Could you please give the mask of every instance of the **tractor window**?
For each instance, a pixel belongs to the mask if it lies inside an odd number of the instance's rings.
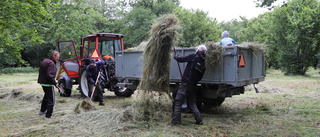
[[[93,53],[93,52],[95,48],[95,39],[93,38],[91,39],[89,39],[85,40],[84,45],[84,51],[83,55],[84,53],[84,58],[90,58],[92,53]]]
[[[66,41],[62,42],[58,42],[59,49],[60,55],[60,59],[63,60],[64,60],[76,57],[73,45],[73,41]]]
[[[115,56],[115,51],[120,51],[121,49],[120,41],[121,40],[117,39],[101,38],[99,43],[99,47],[101,52],[102,57],[106,55],[109,55],[113,57]]]

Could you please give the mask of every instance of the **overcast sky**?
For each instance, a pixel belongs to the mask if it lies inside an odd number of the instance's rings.
[[[187,9],[199,9],[203,11],[207,12],[210,17],[216,18],[219,22],[224,21],[230,21],[235,18],[236,19],[240,19],[239,16],[244,16],[248,19],[255,17],[259,16],[258,15],[263,13],[268,10],[264,8],[257,8],[254,2],[254,0],[180,0],[180,6],[181,6]]]

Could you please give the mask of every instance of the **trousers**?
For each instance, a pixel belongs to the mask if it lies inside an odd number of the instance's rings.
[[[96,87],[92,98],[93,98],[94,101],[103,102],[103,92],[102,90],[104,89],[102,89],[100,84],[98,83]],[[87,96],[91,97],[93,88],[94,86],[94,84],[91,84],[89,81],[88,83],[89,91],[89,95]]]
[[[197,107],[196,102],[196,85],[189,85],[186,83],[181,83],[181,84],[174,100],[172,108],[173,108],[172,119],[171,123],[174,124],[180,124],[181,122],[181,107],[185,100],[187,101],[187,104],[190,109],[194,115],[197,124],[198,123],[202,122],[202,117],[200,112]]]
[[[45,93],[41,104],[41,108],[40,110],[41,112],[45,112],[46,110],[46,116],[47,118],[51,118],[53,112],[53,108],[55,103],[55,100],[54,87],[50,87],[42,86],[44,93]]]

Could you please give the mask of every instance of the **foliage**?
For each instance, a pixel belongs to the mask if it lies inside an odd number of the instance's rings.
[[[0,62],[0,67],[9,66],[23,66],[26,62],[22,60],[20,52],[23,48],[24,42],[33,42],[37,43],[42,42],[38,35],[38,31],[37,31],[36,27],[42,23],[50,19],[50,15],[47,10],[50,4],[50,0],[2,0],[0,3],[0,36],[0,56],[2,57],[3,61]],[[25,36],[28,36],[28,39],[25,40],[21,39]]]
[[[316,0],[293,0],[286,3],[285,6],[277,7],[271,12],[267,12],[259,16],[260,17],[248,20],[243,17],[241,21],[235,20],[228,22],[224,22],[220,24],[221,28],[230,32],[230,36],[234,38],[239,43],[246,41],[254,41],[260,43],[264,43],[268,45],[267,50],[266,59],[268,67],[280,68],[287,74],[300,75],[304,75],[307,70],[310,66],[317,66],[319,59],[318,55],[320,51],[319,39],[317,39],[319,36],[319,6],[320,2]]]
[[[21,73],[30,73],[37,72],[37,69],[30,67],[19,67],[11,68],[7,67],[9,68],[4,68],[0,70],[0,74],[6,74]]]
[[[266,53],[267,67],[281,68],[285,73],[303,75],[310,66],[317,67],[320,59],[319,32],[320,21],[319,12],[319,0],[292,0],[288,1],[280,0],[256,0],[257,6],[271,8],[270,12],[263,13],[256,18],[250,19],[243,17],[239,20],[234,20],[227,22],[222,22],[218,24],[216,20],[209,17],[207,13],[198,9],[185,9],[179,6],[179,0],[74,0],[4,0],[0,2],[0,55],[3,59],[0,63],[0,67],[34,66],[38,66],[43,59],[47,57],[48,52],[55,49],[57,41],[73,40],[76,46],[80,46],[80,38],[90,34],[101,32],[120,33],[125,35],[125,48],[134,47],[148,40],[149,30],[154,19],[164,14],[175,14],[180,21],[181,29],[177,46],[184,47],[192,47],[210,41],[219,41],[221,32],[225,30],[230,31],[230,36],[239,43],[246,42],[254,42],[267,44]],[[273,7],[275,4],[284,1],[281,5]]]
[[[123,21],[125,25],[122,27],[124,27],[121,31],[126,37],[125,36],[126,44],[125,42],[126,48],[134,47],[138,45],[142,42],[147,40],[150,32],[149,33],[149,28],[150,28],[153,22],[153,20],[160,16],[164,14],[168,14],[172,13],[174,9],[179,5],[176,4],[178,4],[176,0],[137,0],[133,2],[130,4],[134,7],[133,8],[128,14],[126,14]]]
[[[180,26],[182,27],[181,34],[179,38],[179,46],[184,47],[193,47],[204,43],[208,41],[217,41],[221,32],[218,28],[217,21],[207,16],[209,15],[205,12],[200,10],[189,10],[185,9],[178,7],[180,8],[176,8],[174,12],[176,15],[180,20]]]
[[[273,24],[274,29],[272,30],[274,33],[273,39],[277,42],[279,51],[278,53],[278,57],[279,64],[281,68],[286,74],[303,75],[306,73],[307,69],[315,63],[316,54],[320,52],[320,40],[318,39],[320,35],[320,2],[316,0],[295,0],[288,2],[286,7],[276,8],[272,15]]]

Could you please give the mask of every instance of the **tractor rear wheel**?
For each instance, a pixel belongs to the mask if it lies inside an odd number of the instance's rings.
[[[60,96],[69,97],[71,96],[71,89],[67,89],[66,86],[66,81],[64,79],[60,79],[58,82],[61,92],[65,94],[61,94],[60,92]]]

